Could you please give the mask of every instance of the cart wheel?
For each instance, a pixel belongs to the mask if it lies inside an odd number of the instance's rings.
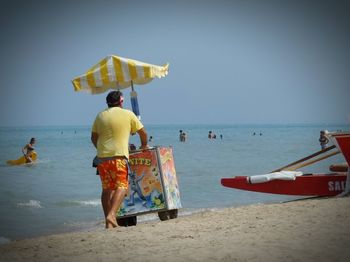
[[[128,219],[126,218],[117,218],[117,222],[118,226],[121,226],[126,227],[127,225],[126,220]]]
[[[178,209],[172,209],[174,210],[170,210],[168,211],[170,219],[174,219],[178,217]]]
[[[136,226],[137,222],[137,216],[130,216],[132,217],[117,218],[117,222],[118,226],[126,227],[131,226]]]
[[[128,217],[128,226],[136,226],[137,222],[137,216],[131,216],[133,217]]]
[[[158,211],[158,216],[161,221],[165,221],[170,219],[170,215],[168,211],[160,211],[159,213]]]

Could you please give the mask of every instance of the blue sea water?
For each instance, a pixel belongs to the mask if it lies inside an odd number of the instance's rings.
[[[91,165],[96,152],[90,141],[90,127],[86,126],[52,127],[1,127],[0,132],[0,242],[3,242],[54,233],[85,229],[91,227],[103,227],[103,216],[100,200],[101,187],[99,177],[95,175],[95,170]],[[151,145],[173,146],[173,150],[183,209],[180,214],[186,214],[205,209],[211,209],[261,203],[278,202],[296,199],[296,197],[249,192],[221,187],[220,178],[241,175],[264,174],[319,150],[320,146],[318,140],[320,130],[348,130],[349,126],[339,125],[150,125],[146,126],[147,131],[153,138]],[[38,162],[32,166],[8,166],[5,160],[16,159],[21,156],[21,149],[32,137],[36,137],[37,142],[35,146],[38,154]],[[344,161],[342,155],[338,155],[301,170],[307,172],[327,172],[330,164]],[[187,142],[179,142],[179,129],[187,133]],[[209,129],[217,134],[217,139],[208,140],[207,136]],[[138,135],[131,138],[132,143],[139,145]]]

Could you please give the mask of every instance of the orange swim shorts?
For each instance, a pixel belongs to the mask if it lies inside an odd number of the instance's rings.
[[[105,189],[115,190],[119,188],[128,189],[128,169],[127,160],[125,159],[110,159],[112,160],[107,160],[100,163],[97,167],[100,177],[102,184],[102,188]]]

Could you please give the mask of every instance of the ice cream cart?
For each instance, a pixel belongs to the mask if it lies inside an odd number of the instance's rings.
[[[129,226],[136,225],[137,221],[137,216],[145,214],[157,212],[161,221],[176,218],[178,213],[178,209],[181,208],[180,194],[177,180],[175,167],[172,147],[165,147],[157,146],[146,150],[130,152],[129,162],[131,171],[129,175],[129,188],[128,193],[118,212],[117,219],[118,225],[123,226]]]

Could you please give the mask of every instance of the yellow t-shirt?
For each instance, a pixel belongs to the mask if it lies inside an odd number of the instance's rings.
[[[98,134],[97,147],[97,156],[103,158],[103,157],[124,156],[129,159],[129,138],[131,133],[135,133],[143,127],[142,123],[139,120],[134,113],[129,110],[124,109],[119,107],[111,107],[113,108],[108,108],[97,115],[92,127],[92,132],[96,133]]]

